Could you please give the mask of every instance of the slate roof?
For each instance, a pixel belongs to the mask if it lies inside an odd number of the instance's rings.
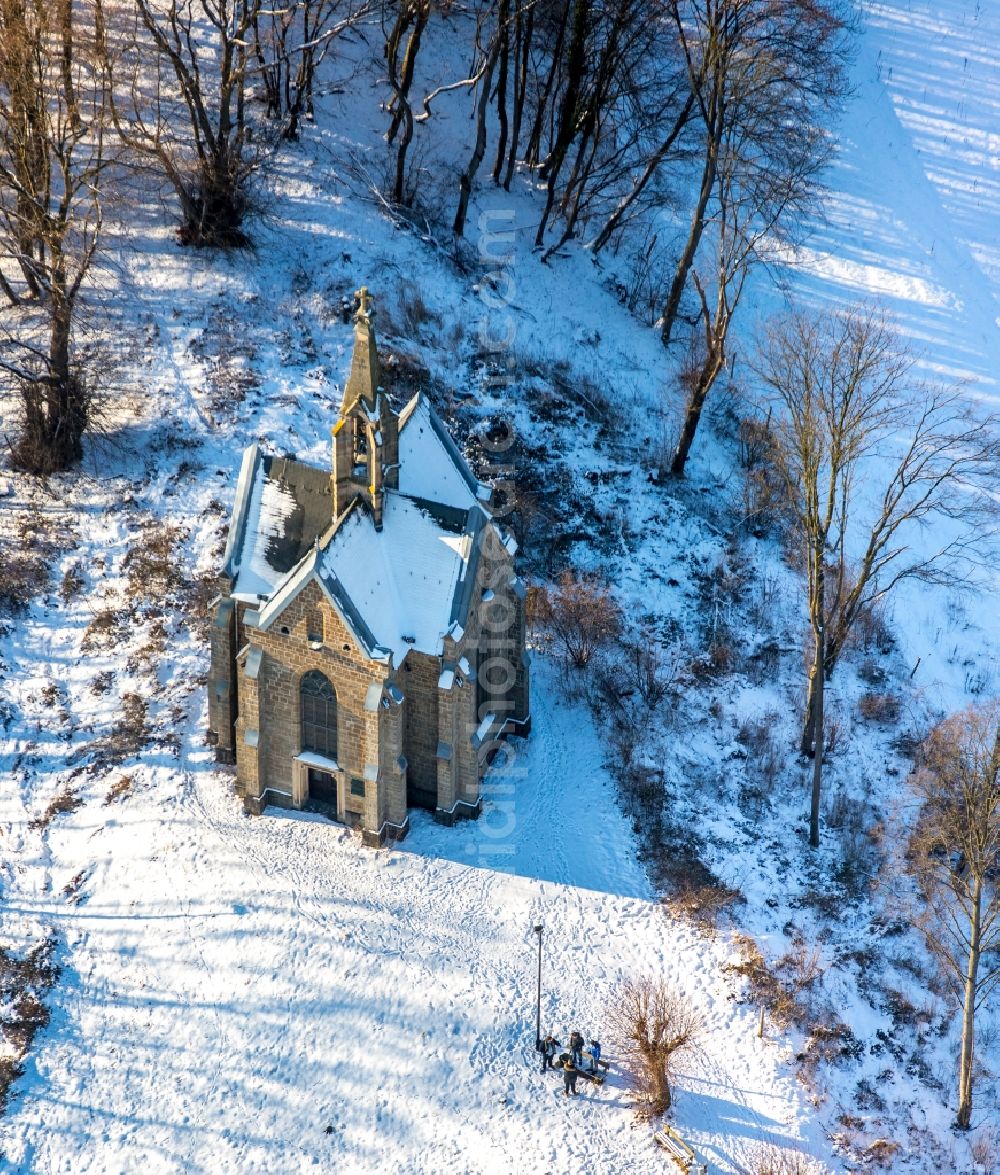
[[[316,580],[368,656],[400,663],[410,649],[439,655],[444,634],[467,616],[475,577],[479,533],[489,519],[482,505],[490,491],[478,483],[432,406],[418,394],[400,414],[400,489],[385,491],[382,529],[377,531],[367,506],[358,498],[338,521],[333,519],[329,470],[262,453],[256,444],[245,451],[224,563],[234,598],[260,607],[258,624],[266,630],[307,583]]]
[[[232,596],[250,604],[268,598],[332,522],[332,499],[329,472],[295,460],[262,453],[255,444],[246,450],[241,470],[225,557],[224,571],[234,582]]]
[[[489,491],[476,480],[447,429],[426,398],[418,392],[403,409],[399,418],[400,491],[409,495],[466,509],[478,501],[488,500]]]
[[[442,638],[451,625],[471,565],[474,569],[475,536],[482,511],[477,505],[459,528],[447,526],[425,506],[411,498],[391,491],[386,494],[382,530],[377,532],[363,508],[348,512],[325,545],[317,566],[319,579],[333,598],[341,591],[358,612],[380,648],[389,650],[398,666],[411,648],[433,655],[442,653]]]

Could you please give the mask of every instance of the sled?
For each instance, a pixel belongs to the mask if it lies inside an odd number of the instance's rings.
[[[606,1072],[610,1069],[610,1063],[600,1058],[597,1062],[598,1067]],[[591,1053],[587,1050],[583,1050],[582,1055],[585,1061],[592,1064],[593,1060]]]
[[[696,1157],[694,1150],[681,1138],[679,1134],[668,1125],[664,1125],[661,1129],[656,1131],[653,1136],[655,1142],[665,1151],[668,1156],[686,1175],[690,1175],[694,1172],[707,1173],[707,1166],[703,1164],[695,1169]]]
[[[597,1074],[592,1073],[585,1069],[577,1068],[576,1070],[578,1077],[598,1086],[604,1085],[605,1076],[599,1073]],[[560,1070],[564,1068],[564,1061],[560,1058],[555,1061],[553,1067]]]

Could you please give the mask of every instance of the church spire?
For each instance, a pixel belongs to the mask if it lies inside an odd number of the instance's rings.
[[[376,529],[382,528],[385,489],[398,489],[398,420],[380,386],[381,373],[372,321],[374,312],[367,286],[356,292],[357,308],[354,317],[355,328],[354,347],[349,375],[345,386],[339,418],[332,430],[332,483],[334,517],[338,519],[355,498],[361,497],[370,506]]]
[[[380,386],[381,374],[373,322],[374,310],[367,286],[362,286],[355,294],[358,306],[354,316],[354,346],[350,372],[345,386],[340,415],[346,415],[360,399],[370,412],[375,412],[377,393]]]

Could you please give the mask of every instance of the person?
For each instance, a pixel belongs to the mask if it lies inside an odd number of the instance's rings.
[[[542,1072],[554,1068],[553,1061],[556,1051],[559,1046],[559,1042],[550,1034],[542,1040]]]
[[[577,1068],[572,1059],[565,1061],[563,1066],[564,1086],[564,1096],[575,1095],[577,1094],[576,1084],[578,1076]]]
[[[590,1044],[591,1072],[597,1074],[601,1056],[601,1048],[600,1043],[596,1040],[591,1040]]]
[[[571,1057],[574,1064],[577,1068],[582,1068],[582,1050],[584,1042],[583,1036],[577,1031],[572,1031],[569,1042]]]

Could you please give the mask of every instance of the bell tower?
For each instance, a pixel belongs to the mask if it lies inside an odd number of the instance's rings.
[[[357,306],[354,316],[354,344],[350,371],[345,387],[338,420],[332,430],[332,486],[334,519],[339,518],[355,498],[361,497],[371,509],[377,531],[382,529],[385,488],[398,488],[398,421],[381,386],[381,372],[373,323],[374,309],[367,287],[363,286],[355,295]]]

